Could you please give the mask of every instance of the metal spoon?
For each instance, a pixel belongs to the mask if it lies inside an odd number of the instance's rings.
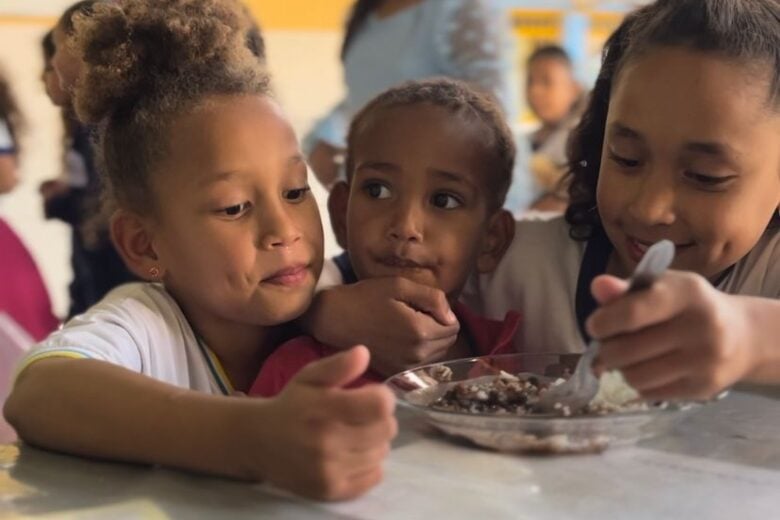
[[[580,357],[574,373],[567,381],[551,387],[542,394],[537,405],[540,411],[549,412],[558,407],[567,407],[572,411],[581,409],[587,405],[597,393],[599,388],[599,381],[593,373],[592,366],[600,347],[599,341],[591,340],[584,354]],[[668,240],[663,240],[654,244],[648,249],[632,274],[627,292],[634,292],[650,287],[658,277],[666,271],[673,260],[675,251],[673,243]]]

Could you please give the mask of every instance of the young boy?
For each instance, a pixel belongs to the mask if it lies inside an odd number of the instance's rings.
[[[472,90],[463,83],[443,79],[425,82],[411,82],[383,93],[367,105],[352,122],[348,141],[347,182],[335,185],[329,205],[336,235],[348,252],[334,260],[341,283],[350,283],[369,278],[388,277],[404,278],[438,288],[446,294],[462,327],[457,340],[441,357],[447,359],[511,352],[513,338],[519,324],[520,314],[509,312],[503,322],[483,319],[456,301],[471,272],[492,272],[514,236],[514,220],[508,212],[501,209],[511,180],[515,152],[511,134],[496,104],[486,96]],[[266,360],[249,395],[274,396],[305,365],[337,351],[304,335],[281,346]],[[384,380],[389,375],[376,366],[352,384],[356,386]]]

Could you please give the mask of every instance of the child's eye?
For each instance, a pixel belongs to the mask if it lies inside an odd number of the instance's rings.
[[[458,207],[462,206],[462,202],[458,198],[451,194],[445,193],[437,193],[431,198],[431,202],[433,206],[438,208],[445,209],[454,209]]]
[[[221,209],[217,211],[219,213],[229,217],[238,217],[244,214],[251,207],[251,203],[247,201],[240,204],[229,206]]]
[[[391,196],[391,192],[387,187],[380,183],[375,182],[371,182],[364,185],[364,190],[368,195],[369,197],[377,199],[386,199]]]
[[[609,153],[609,158],[618,165],[624,168],[634,168],[640,166],[640,161],[620,156],[611,151]]]
[[[727,182],[735,177],[734,175],[728,176],[713,176],[699,173],[692,171],[685,171],[684,176],[695,183],[708,188],[714,188],[722,186]]]
[[[310,191],[310,187],[306,186],[306,187],[285,191],[284,198],[289,201],[294,202],[300,202],[305,200]]]

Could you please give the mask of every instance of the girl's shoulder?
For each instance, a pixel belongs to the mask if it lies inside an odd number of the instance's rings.
[[[75,348],[80,350],[88,357],[102,358],[101,354],[108,352],[115,353],[121,352],[121,357],[142,355],[155,349],[160,349],[167,345],[181,344],[183,339],[191,335],[186,319],[178,305],[169,293],[159,284],[135,282],[119,286],[111,291],[99,302],[82,314],[74,317],[41,343],[41,347],[55,350]]]

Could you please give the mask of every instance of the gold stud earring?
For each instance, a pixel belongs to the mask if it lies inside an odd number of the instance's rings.
[[[154,266],[150,268],[148,272],[150,277],[154,279],[157,279],[160,275],[160,270],[158,267]]]

